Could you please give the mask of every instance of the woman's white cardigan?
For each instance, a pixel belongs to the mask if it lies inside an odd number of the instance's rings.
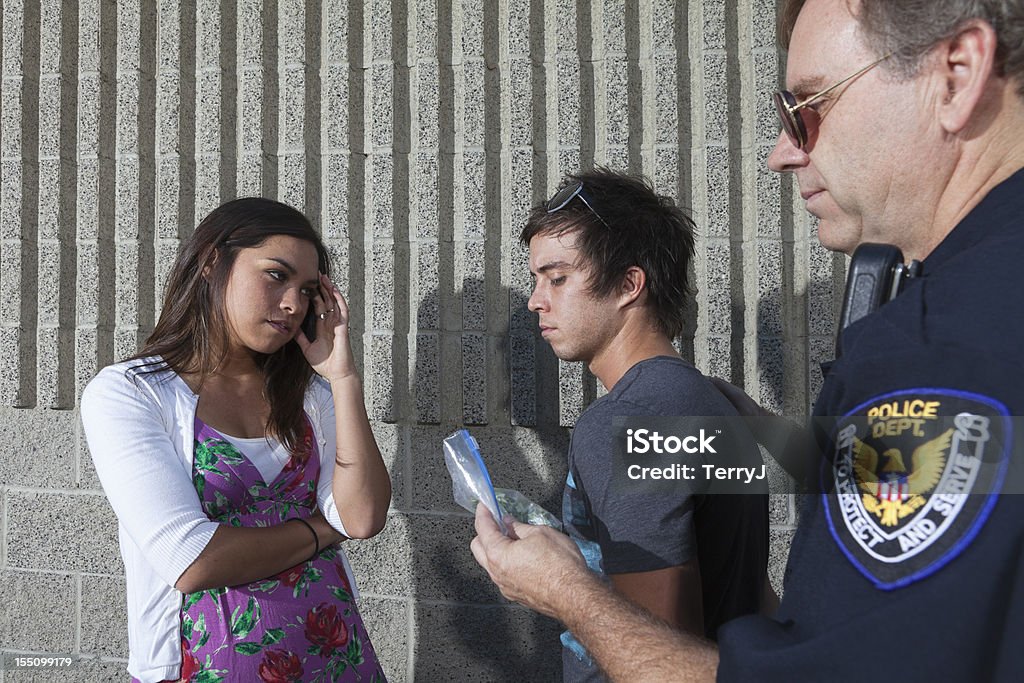
[[[146,361],[128,361],[105,367],[87,386],[81,399],[81,414],[90,453],[106,495],[118,519],[120,548],[125,567],[130,656],[128,672],[144,683],[178,679],[181,661],[179,612],[183,595],[173,586],[206,546],[218,525],[204,514],[192,481],[195,415],[198,398],[175,372],[168,370],[150,374],[128,371]],[[317,494],[318,506],[331,526],[346,534],[330,488],[335,464],[336,432],[333,399],[328,385],[316,375],[306,392],[304,402],[319,447],[321,468]],[[341,551],[347,570],[349,563]]]

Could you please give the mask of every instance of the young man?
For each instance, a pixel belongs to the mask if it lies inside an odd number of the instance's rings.
[[[473,553],[507,595],[568,624],[617,680],[676,681],[717,680],[800,681],[858,681],[879,675],[899,680],[1020,680],[1024,666],[1024,512],[1021,440],[1010,417],[1024,414],[1024,319],[1009,299],[1024,289],[1024,88],[1024,1],[978,2],[971,0],[788,0],[783,7],[782,43],[789,49],[785,90],[775,96],[784,130],[768,162],[775,171],[794,173],[824,246],[849,253],[861,242],[895,243],[907,258],[923,259],[923,271],[896,299],[842,331],[842,356],[830,366],[814,414],[837,419],[837,429],[821,446],[834,488],[810,498],[790,553],[785,596],[774,619],[742,618],[719,630],[719,648],[653,622],[588,577],[574,548],[542,529],[516,524],[517,541],[493,533],[493,521],[478,513]],[[621,635],[613,648],[604,636],[610,629]],[[528,568],[543,567],[543,578]]]
[[[687,268],[693,253],[692,222],[670,199],[657,195],[649,184],[638,178],[600,169],[569,177],[552,200],[534,208],[520,238],[530,249],[530,268],[536,283],[528,307],[538,314],[541,334],[562,360],[584,362],[608,391],[582,414],[575,426],[569,450],[569,469],[562,506],[565,530],[579,544],[592,568],[608,575],[616,592],[676,627],[713,639],[719,625],[734,617],[758,611],[765,583],[768,547],[767,501],[765,495],[688,495],[680,489],[662,493],[616,483],[613,469],[614,419],[627,417],[736,415],[734,408],[697,369],[678,355],[671,341],[681,330],[688,289]],[[565,681],[604,680],[588,654],[568,631],[562,638]],[[760,462],[756,445],[749,439],[741,444]]]

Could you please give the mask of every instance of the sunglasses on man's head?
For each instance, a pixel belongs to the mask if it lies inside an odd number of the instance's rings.
[[[891,56],[889,54],[864,67],[823,90],[799,102],[794,94],[787,90],[777,90],[772,96],[775,107],[783,128],[792,143],[800,150],[805,151],[810,138],[817,131],[820,121],[820,117],[815,109],[805,109],[833,90],[865,73]]]
[[[552,214],[566,207],[574,199],[579,198],[583,203],[606,227],[610,227],[600,214],[596,211],[584,193],[584,183],[580,181],[565,186],[554,195],[549,201],[547,205],[547,213]]]

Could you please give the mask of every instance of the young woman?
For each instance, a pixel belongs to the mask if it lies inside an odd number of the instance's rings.
[[[130,654],[128,670],[136,681],[376,681],[384,678],[357,608],[350,570],[339,542],[347,538],[369,538],[383,529],[391,493],[389,477],[370,429],[348,336],[348,309],[342,294],[329,280],[328,254],[303,214],[275,201],[250,198],[225,203],[205,218],[185,246],[171,273],[159,323],[138,356],[103,369],[83,392],[81,412],[90,451],[105,492],[118,519],[121,551],[126,573]]]

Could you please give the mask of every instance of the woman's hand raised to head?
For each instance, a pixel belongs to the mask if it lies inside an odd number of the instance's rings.
[[[388,471],[382,459],[367,417],[360,379],[357,373],[349,339],[349,308],[342,294],[326,276],[320,275],[319,296],[313,298],[312,304],[317,323],[316,339],[312,344],[301,330],[295,337],[308,362],[317,373],[329,381],[334,411],[334,425],[328,440],[335,440],[334,467],[331,476],[332,494],[348,537],[356,539],[368,538],[378,533],[385,525],[391,497],[391,484]]]
[[[349,311],[347,303],[341,292],[326,275],[321,273],[318,293],[311,301],[316,321],[316,339],[311,343],[302,330],[297,333],[295,339],[310,365],[318,374],[331,382],[356,375],[356,368],[349,338]]]

